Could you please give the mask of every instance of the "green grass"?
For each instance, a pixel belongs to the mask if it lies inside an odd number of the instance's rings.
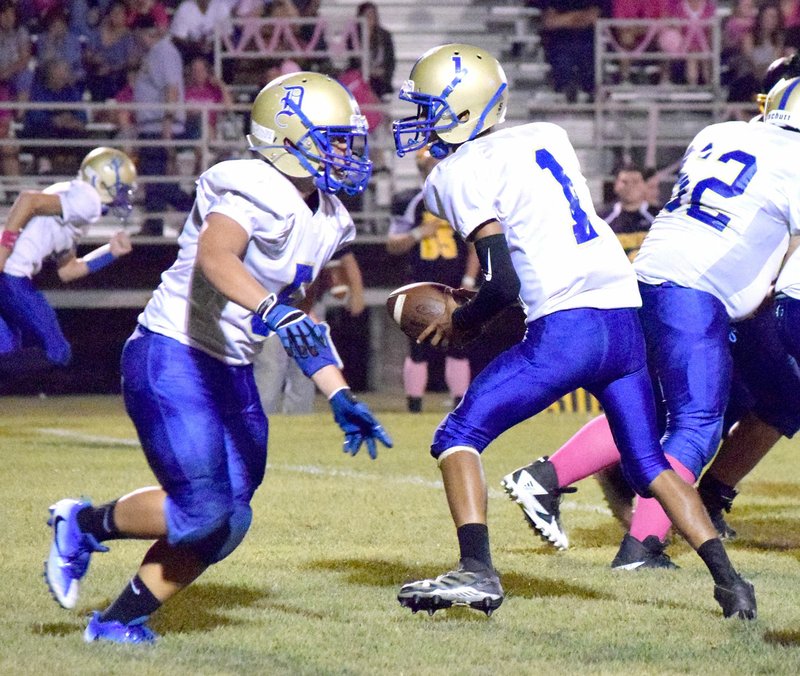
[[[60,497],[85,495],[101,502],[154,481],[138,448],[130,443],[135,434],[118,398],[74,397],[46,399],[4,399],[0,436],[3,543],[0,552],[0,674],[490,674],[587,673],[796,674],[800,672],[800,480],[797,469],[797,442],[783,441],[744,483],[731,518],[741,537],[728,548],[736,564],[756,584],[760,618],[753,624],[722,620],[705,566],[679,538],[668,550],[681,570],[617,573],[608,568],[623,533],[605,510],[597,484],[587,479],[565,500],[563,516],[571,541],[571,550],[557,553],[531,534],[518,508],[503,496],[498,482],[505,473],[558,446],[587,419],[581,414],[544,414],[507,433],[485,453],[485,468],[490,487],[490,526],[495,561],[507,593],[505,603],[491,618],[467,609],[413,615],[396,602],[397,587],[408,579],[439,574],[456,563],[457,546],[436,467],[426,451],[440,413],[410,416],[377,401],[373,404],[397,444],[372,463],[364,452],[353,459],[340,452],[341,437],[328,412],[293,418],[277,416],[272,421],[268,475],[254,500],[255,523],[241,548],[154,615],[152,626],[163,636],[156,648],[83,644],[81,634],[88,611],[110,603],[135,570],[147,544],[134,541],[114,542],[110,553],[95,556],[76,611],[61,610],[50,598],[40,574],[49,543],[46,506]]]

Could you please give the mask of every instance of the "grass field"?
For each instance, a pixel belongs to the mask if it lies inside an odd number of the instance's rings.
[[[504,605],[490,618],[466,608],[416,616],[399,606],[395,597],[399,584],[409,579],[436,575],[456,564],[457,548],[437,470],[426,449],[440,412],[409,416],[379,400],[371,402],[397,443],[372,463],[364,452],[353,459],[340,452],[341,437],[329,413],[272,419],[268,477],[254,499],[255,522],[242,547],[155,615],[151,626],[163,636],[156,647],[84,645],[81,635],[87,613],[112,601],[133,572],[147,545],[136,541],[114,541],[111,553],[95,556],[76,610],[67,612],[53,602],[40,575],[48,547],[47,506],[60,497],[85,495],[101,502],[153,481],[118,397],[71,397],[44,399],[4,399],[0,436],[3,542],[0,557],[0,674],[623,674],[800,674],[800,479],[796,442],[783,441],[745,482],[730,519],[741,535],[729,548],[736,565],[756,584],[760,618],[752,624],[722,620],[705,567],[680,538],[668,549],[680,571],[612,572],[608,567],[623,533],[606,511],[594,480],[581,481],[578,493],[566,497],[563,516],[572,543],[568,552],[555,552],[536,539],[498,485],[503,474],[557,447],[587,419],[583,414],[545,414],[507,433],[485,453],[494,558],[507,594]]]

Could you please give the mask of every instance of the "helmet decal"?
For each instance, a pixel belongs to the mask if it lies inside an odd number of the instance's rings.
[[[285,86],[284,90],[287,94],[280,100],[284,107],[275,114],[275,124],[285,129],[287,125],[280,122],[279,118],[284,115],[290,117],[296,114],[302,107],[303,100],[305,89],[301,86]]]

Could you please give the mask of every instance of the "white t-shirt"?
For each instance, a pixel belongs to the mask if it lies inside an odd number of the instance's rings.
[[[355,227],[349,214],[337,197],[320,192],[320,204],[314,214],[289,180],[262,159],[223,161],[202,174],[196,184],[196,199],[178,240],[180,248],[176,262],[162,276],[162,282],[138,319],[148,329],[195,347],[230,364],[246,364],[252,362],[266,336],[253,333],[253,312],[228,300],[209,283],[195,266],[199,231],[207,215],[213,212],[223,214],[234,220],[248,233],[250,240],[243,260],[246,268],[266,289],[279,295],[281,302],[292,304],[304,296],[304,291],[340,247],[355,238]]]
[[[203,13],[195,0],[184,0],[178,6],[173,16],[170,28],[171,34],[177,38],[182,39],[200,40],[206,37],[213,38],[216,25],[222,26],[226,32],[230,25],[231,3],[227,0],[211,0]]]
[[[563,309],[639,307],[641,303],[634,272],[618,240],[608,225],[597,215],[575,152],[564,129],[549,123],[532,123],[495,132],[464,144],[434,168],[424,187],[426,205],[433,214],[445,219],[466,239],[477,227],[490,220],[496,220],[502,225],[514,267],[521,283],[520,296],[526,307],[528,321]]]
[[[56,183],[44,189],[44,193],[58,195],[61,203],[62,216],[38,216],[31,218],[22,230],[12,252],[5,265],[4,272],[14,276],[31,278],[41,270],[43,262],[50,257],[58,257],[74,249],[82,234],[80,227],[96,222],[101,215],[102,205],[97,191],[86,182],[76,179],[71,181]]]
[[[639,279],[652,285],[667,282],[711,293],[724,304],[731,319],[738,320],[750,314],[761,304],[777,274],[788,245],[789,235],[797,232],[800,225],[800,185],[797,174],[796,153],[800,154],[800,134],[781,129],[771,124],[756,122],[728,122],[709,126],[697,135],[687,150],[672,197],[656,218],[634,262]]]

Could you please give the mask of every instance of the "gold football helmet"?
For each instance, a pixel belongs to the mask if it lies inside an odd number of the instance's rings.
[[[769,92],[764,107],[764,121],[785,128],[800,131],[800,76],[795,78],[779,80]]]
[[[764,107],[768,93],[779,81],[795,77],[800,76],[800,54],[796,53],[790,56],[780,57],[772,62],[767,69],[762,81],[761,92],[757,94],[756,98],[759,108],[759,112],[764,115]]]
[[[368,124],[352,94],[341,84],[329,76],[312,72],[301,72],[284,75],[267,84],[256,97],[251,110],[251,133],[247,135],[249,148],[260,154],[282,173],[292,177],[314,177],[317,187],[331,194],[341,190],[352,195],[363,191],[371,175],[372,164],[369,159],[367,138]]]
[[[126,219],[132,210],[131,198],[136,187],[137,173],[136,169],[130,158],[122,151],[108,147],[97,147],[85,156],[80,166],[78,177],[93,186],[100,197],[104,214],[110,212],[115,216],[121,219]]]
[[[431,49],[420,57],[413,67],[410,76],[401,89],[399,99],[418,105],[417,115],[394,121],[393,129],[397,154],[401,156],[425,146],[434,132],[443,143],[435,143],[431,150],[432,155],[441,157],[447,154],[446,144],[458,144],[472,139],[493,126],[504,121],[507,107],[508,87],[505,74],[499,62],[486,50],[466,44],[448,44]]]

